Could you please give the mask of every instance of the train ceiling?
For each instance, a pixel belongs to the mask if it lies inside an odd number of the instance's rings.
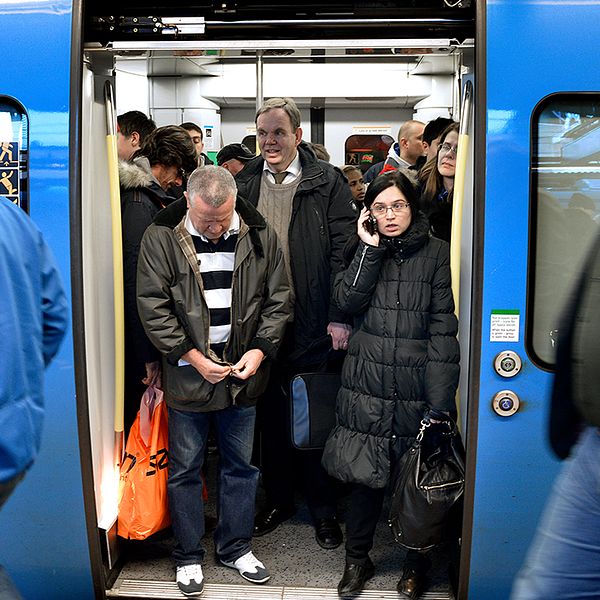
[[[93,44],[104,47],[121,42],[176,43],[190,47],[196,42],[206,42],[287,39],[398,39],[450,37],[462,40],[474,36],[474,0],[440,0],[368,1],[290,2],[252,2],[224,0],[187,2],[179,0],[157,3],[150,0],[89,0],[84,2],[85,42],[88,47]]]

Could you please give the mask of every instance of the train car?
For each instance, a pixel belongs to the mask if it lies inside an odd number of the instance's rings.
[[[26,599],[133,597],[180,598],[168,558],[125,547],[116,537],[118,469],[114,421],[119,337],[115,333],[113,222],[110,207],[110,164],[106,149],[107,121],[114,124],[114,111],[143,110],[160,125],[192,120],[202,125],[209,155],[225,144],[252,139],[256,104],[265,96],[297,97],[307,140],[325,144],[335,164],[371,164],[393,142],[402,121],[465,114],[465,84],[473,85],[472,118],[463,120],[461,144],[466,161],[461,243],[456,245],[461,354],[460,421],[467,450],[467,475],[458,580],[442,578],[423,598],[507,599],[559,465],[548,447],[547,423],[558,315],[595,228],[600,207],[599,166],[600,97],[591,73],[599,60],[594,45],[597,4],[589,1],[494,0],[342,1],[269,4],[248,1],[142,2],[135,0],[15,0],[0,4],[0,19],[5,39],[3,84],[0,90],[0,142],[10,144],[14,155],[1,154],[0,192],[30,213],[54,250],[71,299],[71,332],[46,377],[46,416],[42,447],[38,459],[0,513],[0,560]],[[214,568],[202,596],[206,598],[332,598],[343,567],[343,551],[290,553],[290,541],[309,528],[299,520],[270,546],[269,565],[277,574],[266,588],[243,585]],[[397,598],[391,536],[384,544],[389,573],[369,582],[364,597]],[[321,570],[313,577],[293,570],[301,560],[315,560]]]

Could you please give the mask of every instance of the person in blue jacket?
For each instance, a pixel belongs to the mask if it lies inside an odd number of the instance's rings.
[[[0,441],[0,509],[36,458],[40,445],[44,411],[43,391],[44,387],[44,371],[57,352],[67,329],[68,307],[63,286],[52,255],[36,225],[21,209],[5,198],[0,197],[0,330]],[[0,598],[18,598],[7,579],[0,566]]]

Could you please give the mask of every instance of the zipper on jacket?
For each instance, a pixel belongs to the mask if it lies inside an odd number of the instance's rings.
[[[361,271],[366,253],[367,251],[367,246],[364,246],[362,252],[357,272],[353,281],[352,286],[353,287],[355,287]]]

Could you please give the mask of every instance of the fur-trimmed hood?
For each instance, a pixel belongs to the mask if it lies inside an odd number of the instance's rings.
[[[159,185],[158,182],[152,174],[149,161],[146,157],[138,157],[131,162],[119,160],[119,174],[120,186],[124,189],[128,190],[132,189],[153,187],[152,184]]]

